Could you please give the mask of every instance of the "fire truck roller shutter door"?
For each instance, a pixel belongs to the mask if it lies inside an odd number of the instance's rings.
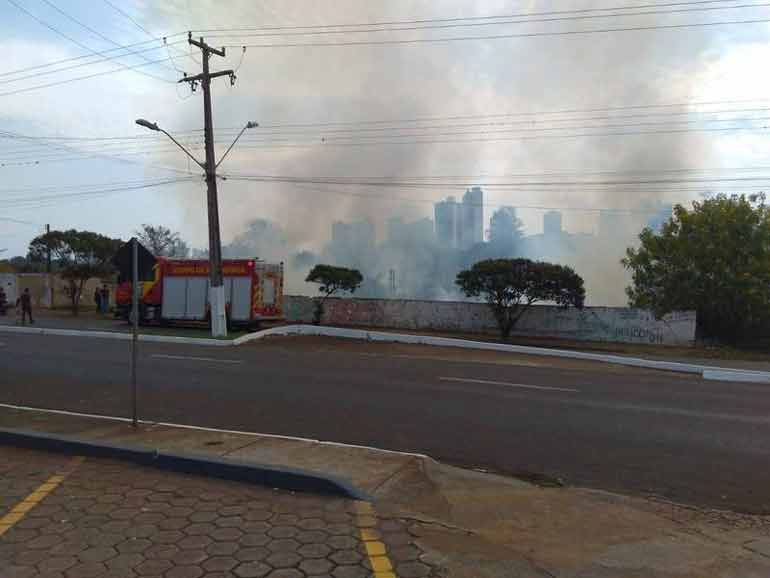
[[[230,278],[232,287],[230,303],[230,316],[233,321],[247,321],[250,319],[251,297],[251,277],[241,276]]]
[[[184,277],[167,277],[163,277],[162,313],[164,318],[173,319],[184,319],[186,314],[186,303],[187,279]]]

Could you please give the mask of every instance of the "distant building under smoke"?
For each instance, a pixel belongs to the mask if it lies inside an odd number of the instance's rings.
[[[492,215],[490,219],[489,238],[490,245],[499,248],[508,248],[513,249],[515,243],[521,235],[521,226],[518,220],[515,207],[505,206],[496,210]]]
[[[480,187],[474,187],[467,190],[461,203],[456,202],[455,197],[451,196],[446,199],[435,204],[434,209],[436,237],[439,245],[446,248],[467,249],[476,244],[484,241],[483,192]]]
[[[400,217],[395,217],[388,220],[388,241],[392,244],[421,244],[425,245],[432,244],[435,238],[434,227],[433,221],[427,218],[420,219],[416,221],[407,223]]]

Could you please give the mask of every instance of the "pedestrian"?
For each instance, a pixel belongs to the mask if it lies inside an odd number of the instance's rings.
[[[4,316],[6,315],[7,305],[7,297],[5,292],[3,288],[0,286],[0,315]]]
[[[17,302],[21,309],[22,319],[22,325],[26,324],[26,319],[28,316],[30,324],[35,324],[32,315],[32,302],[31,295],[29,291],[29,288],[25,288],[22,294],[19,298]]]
[[[101,289],[100,302],[102,313],[107,314],[109,310],[109,291],[108,287],[105,283]]]
[[[93,298],[96,308],[96,313],[101,313],[101,292],[99,288],[100,287],[96,287],[94,291]]]

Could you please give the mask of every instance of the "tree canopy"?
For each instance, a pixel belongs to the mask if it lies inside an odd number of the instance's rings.
[[[467,297],[483,297],[493,312],[503,339],[507,339],[518,321],[530,306],[537,302],[552,302],[565,307],[573,306],[582,308],[585,298],[585,292],[582,278],[569,267],[521,258],[514,259],[489,259],[475,263],[470,269],[462,271],[457,275],[456,283]]]
[[[189,256],[190,250],[186,242],[183,241],[179,233],[161,225],[154,226],[147,224],[142,224],[141,228],[135,232],[138,240],[144,246],[155,256],[178,258],[185,258]]]
[[[354,293],[360,286],[363,281],[363,275],[356,269],[322,264],[318,264],[313,267],[306,277],[306,281],[320,284],[319,291],[322,295],[316,302],[316,308],[314,318],[314,323],[320,323],[323,312],[323,305],[325,300],[332,295],[339,292],[347,292]]]
[[[105,277],[113,272],[112,259],[123,242],[118,239],[113,239],[91,231],[78,231],[73,229],[65,231],[52,231],[34,238],[29,245],[29,259],[44,263],[50,250],[52,261],[56,262],[58,273],[69,282],[69,291],[73,312],[77,313],[80,298],[85,282],[92,277]]]
[[[658,235],[649,228],[640,233],[640,247],[628,249],[622,264],[632,272],[633,283],[627,290],[631,306],[651,309],[659,316],[678,310],[696,310],[700,335],[735,342],[755,336],[770,324],[770,210],[763,195],[720,196],[693,203],[691,210],[678,205],[669,221],[664,223]]]

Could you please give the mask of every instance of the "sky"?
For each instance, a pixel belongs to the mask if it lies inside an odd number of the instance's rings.
[[[136,117],[154,120],[201,156],[202,97],[177,79],[200,72],[200,52],[187,44],[187,30],[227,49],[225,58],[211,57],[212,70],[235,69],[234,85],[227,77],[214,81],[212,92],[218,156],[222,154],[240,127],[252,119],[261,125],[248,131],[218,169],[223,242],[234,239],[255,217],[277,221],[296,250],[317,248],[329,240],[332,220],[372,219],[382,237],[388,217],[432,218],[432,203],[476,183],[485,187],[485,220],[498,205],[516,205],[528,233],[540,233],[543,207],[563,208],[566,230],[591,233],[597,229],[597,208],[640,210],[657,201],[686,203],[715,192],[757,192],[770,180],[770,143],[766,135],[770,108],[770,3],[759,0],[669,1],[662,0],[466,1],[339,1],[88,0],[0,0],[0,44],[4,57],[0,71],[0,245],[3,257],[25,253],[28,243],[48,222],[53,229],[78,228],[127,239],[143,223],[162,224],[180,232],[193,246],[206,247],[205,187],[195,166],[163,136],[134,125]]]

